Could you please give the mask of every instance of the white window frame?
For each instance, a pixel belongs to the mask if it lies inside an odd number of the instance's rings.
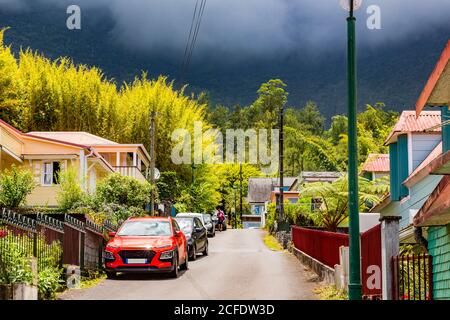
[[[61,161],[53,160],[44,160],[46,161],[42,161],[41,183],[41,186],[48,187],[58,185],[53,183],[53,173],[54,175],[53,168],[53,164],[56,162],[60,163],[60,172],[62,169],[62,165]],[[47,164],[51,164],[51,183],[49,184],[45,183],[45,175],[46,177],[45,166]]]

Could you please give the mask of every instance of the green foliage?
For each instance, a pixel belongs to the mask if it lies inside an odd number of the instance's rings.
[[[342,290],[338,290],[334,285],[328,285],[326,286],[322,286],[318,288],[315,289],[314,292],[319,295],[320,300],[348,300],[348,293]]]
[[[310,183],[301,188],[301,196],[322,200],[322,205],[317,209],[313,211],[311,216],[316,224],[325,228],[330,231],[336,231],[339,225],[347,219],[348,215],[348,177],[344,176],[331,183],[323,182]],[[359,204],[360,212],[366,212],[372,206],[380,202],[382,197],[388,190],[389,186],[382,183],[386,180],[378,181],[372,181],[359,177]]]
[[[39,279],[38,284],[38,289],[39,299],[54,299],[56,293],[61,287],[60,281],[61,275],[61,268],[52,268],[48,267],[40,271],[38,275]]]
[[[81,187],[75,167],[71,167],[59,174],[58,181],[59,179],[60,188],[57,194],[57,201],[59,206],[62,211],[66,212],[71,209],[77,204],[83,201],[85,195]]]
[[[178,212],[184,211],[185,212],[200,212],[211,213],[220,201],[220,195],[218,191],[219,185],[219,180],[217,175],[213,173],[214,168],[210,165],[202,165],[195,168],[195,180],[189,184],[185,185],[177,200],[180,204],[176,206]]]
[[[8,284],[25,283],[29,284],[32,282],[33,278],[30,260],[31,255],[20,245],[24,243],[30,243],[27,235],[13,235],[10,231],[6,237],[0,238],[0,248],[3,248],[0,252],[0,284]]]
[[[222,200],[221,202],[224,207],[226,213],[234,212],[235,202],[235,192],[236,196],[237,207],[239,207],[240,187],[240,164],[223,164],[221,165],[216,165],[214,171],[219,181],[218,193],[219,192]],[[250,177],[261,177],[261,172],[257,167],[249,164],[242,164],[242,182],[243,204],[243,211],[247,212],[251,211],[249,205],[245,199],[247,197],[248,189],[248,182]]]
[[[163,200],[167,200],[173,202],[176,198],[180,196],[181,189],[180,182],[177,176],[177,173],[172,171],[165,172],[161,172],[160,178],[156,181],[156,185],[160,199]]]
[[[0,176],[0,205],[9,208],[16,208],[25,203],[26,198],[33,190],[35,186],[32,173],[28,170],[19,169],[13,165],[10,170],[5,170]]]
[[[141,182],[134,178],[115,173],[110,175],[104,179],[98,184],[96,192],[97,199],[102,203],[109,204],[113,204],[144,209],[146,205],[150,202],[150,194],[154,188],[147,182]]]
[[[311,219],[311,209],[310,198],[301,198],[298,203],[291,203],[287,201],[284,202],[284,213],[286,218],[290,225],[303,226],[315,226],[313,219]],[[271,202],[268,206],[266,220],[266,228],[270,231],[274,230],[275,223],[278,219],[278,214],[276,210],[276,204]]]

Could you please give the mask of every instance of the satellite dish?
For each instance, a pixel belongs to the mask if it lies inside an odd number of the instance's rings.
[[[154,170],[154,179],[157,180],[159,179],[161,175],[160,171],[156,168]]]

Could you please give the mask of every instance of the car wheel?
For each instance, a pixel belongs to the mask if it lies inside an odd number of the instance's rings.
[[[180,269],[183,270],[188,270],[188,255],[187,246],[186,249],[186,254],[184,263],[180,266]]]
[[[174,260],[173,265],[173,269],[170,273],[170,277],[173,278],[178,278],[179,273],[179,269],[178,254],[176,254]]]
[[[117,277],[117,273],[114,271],[106,271],[106,275],[108,279],[116,279]]]
[[[195,261],[197,257],[197,252],[196,245],[193,245],[192,254],[192,258],[191,256],[192,261]]]
[[[205,257],[206,256],[208,255],[208,249],[209,245],[207,240],[205,246],[205,247],[202,253]]]

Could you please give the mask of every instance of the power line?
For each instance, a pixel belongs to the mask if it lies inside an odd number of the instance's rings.
[[[185,50],[183,59],[181,75],[181,79],[183,79],[187,72],[191,61],[192,56],[197,40],[202,20],[205,9],[206,4],[206,0],[197,0],[195,6],[192,20],[188,39]]]
[[[192,37],[192,35],[194,28],[195,20],[197,15],[197,11],[199,0],[197,0],[195,6],[193,15],[190,28],[189,35],[186,45],[184,53],[184,55],[182,63],[182,75],[184,72],[184,70],[187,59],[186,60],[188,53],[188,49],[189,49]]]

